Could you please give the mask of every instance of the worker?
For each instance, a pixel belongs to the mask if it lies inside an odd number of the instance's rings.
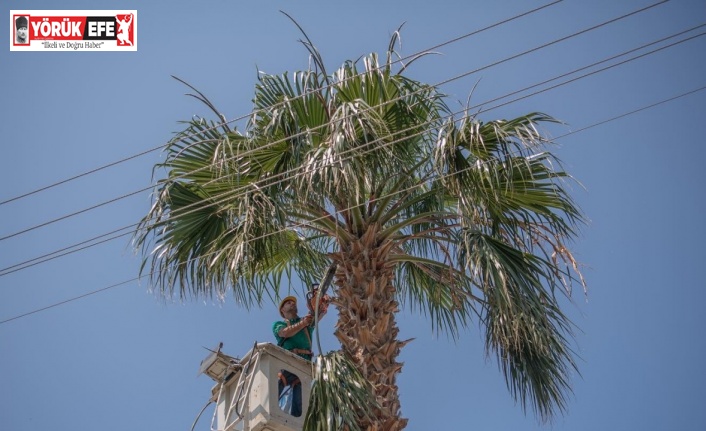
[[[307,360],[311,360],[313,356],[311,340],[314,328],[314,316],[311,312],[301,319],[298,314],[297,299],[293,296],[287,296],[279,303],[279,312],[284,320],[274,322],[273,327],[273,332],[279,346],[298,355]],[[279,395],[281,400],[287,393],[282,391],[291,391],[291,414],[296,417],[302,416],[302,398],[301,385],[298,376],[286,370],[280,370]],[[325,313],[325,309],[318,314],[319,321]]]

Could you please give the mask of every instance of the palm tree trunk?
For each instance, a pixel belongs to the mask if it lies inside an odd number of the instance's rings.
[[[334,258],[339,261],[336,277],[339,316],[336,328],[336,336],[341,343],[344,352],[353,359],[363,376],[373,384],[376,398],[381,407],[377,412],[377,420],[373,422],[364,421],[360,423],[362,429],[370,431],[399,431],[407,425],[407,419],[401,418],[400,404],[396,377],[403,365],[396,360],[402,347],[407,343],[396,340],[399,332],[395,319],[395,314],[398,310],[393,283],[393,267],[386,259],[390,248],[389,244],[376,245],[375,234],[377,230],[373,225],[357,242],[343,244],[341,250]]]

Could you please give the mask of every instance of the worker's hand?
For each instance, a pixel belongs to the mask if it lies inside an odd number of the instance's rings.
[[[303,317],[301,321],[304,322],[305,326],[310,326],[312,323],[314,319],[313,315],[309,314],[308,314],[304,317]]]

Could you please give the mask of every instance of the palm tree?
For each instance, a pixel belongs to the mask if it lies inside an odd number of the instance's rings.
[[[137,229],[136,242],[146,253],[142,271],[149,270],[154,286],[167,295],[224,297],[230,291],[239,304],[249,307],[279,296],[280,281],[295,274],[306,283],[316,281],[330,266],[335,269],[332,292],[338,315],[335,334],[341,345],[341,353],[373,387],[373,415],[358,410],[350,427],[371,430],[401,430],[408,422],[401,415],[396,377],[403,365],[396,360],[406,341],[398,339],[397,313],[403,306],[427,316],[435,330],[454,336],[474,321],[484,329],[487,351],[497,357],[511,394],[545,420],[565,410],[571,375],[577,369],[571,345],[573,325],[558,306],[561,297],[570,298],[572,282],[584,282],[567,245],[584,219],[563,183],[570,178],[546,147],[550,142],[539,131],[539,124],[556,120],[538,112],[507,120],[481,121],[467,110],[453,114],[438,88],[407,78],[393,60],[396,33],[383,64],[374,53],[327,74],[319,52],[306,40],[313,63],[308,70],[279,75],[261,74],[255,88],[254,109],[242,134],[221,121],[226,118],[197,90],[194,95],[216,112],[217,120],[194,119],[168,144],[166,161],[156,166],[167,170],[167,177],[156,182],[154,204]]]

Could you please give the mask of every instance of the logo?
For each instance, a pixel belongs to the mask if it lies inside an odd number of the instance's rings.
[[[137,51],[137,10],[99,10],[28,10],[22,11],[10,10],[10,24],[10,51]]]

